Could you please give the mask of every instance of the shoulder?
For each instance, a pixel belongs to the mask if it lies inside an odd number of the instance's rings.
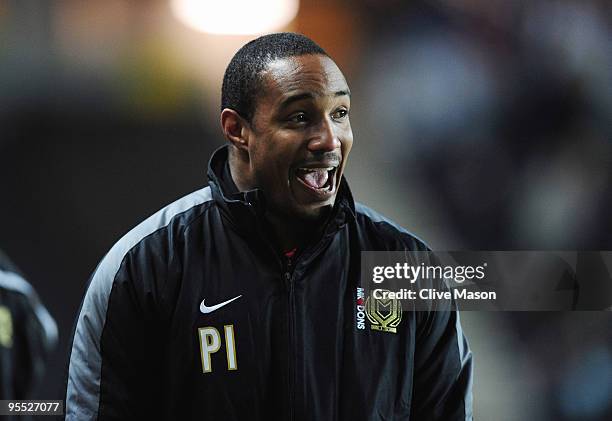
[[[373,248],[384,248],[384,249],[400,247],[404,249],[416,251],[430,251],[429,247],[424,241],[408,230],[376,211],[368,207],[361,203],[355,202],[355,212],[358,225],[363,231],[369,242],[379,246]]]
[[[20,309],[19,314],[26,314],[38,322],[47,346],[52,346],[56,343],[58,335],[57,326],[54,320],[40,301],[37,294],[31,285],[18,273],[5,267],[0,266],[0,289],[9,293],[0,295],[0,309],[6,312],[9,308]],[[25,322],[21,321],[21,327],[23,330],[27,329]],[[22,304],[14,308],[18,302]]]
[[[208,186],[191,193],[169,204],[147,218],[131,230],[118,241],[113,248],[120,250],[128,250],[153,234],[168,228],[179,229],[184,227],[197,218],[213,203],[211,190]]]
[[[162,259],[171,252],[173,244],[189,224],[203,215],[210,206],[214,203],[212,197],[211,190],[208,186],[189,194],[164,207],[140,223],[117,241],[98,265],[90,281],[89,290],[93,289],[106,292],[102,295],[108,295],[111,285],[127,256],[133,255],[137,259],[147,258],[156,259]]]
[[[164,207],[143,221],[125,235],[114,245],[108,254],[117,257],[122,257],[133,248],[137,245],[148,239],[152,236],[166,230],[181,230],[203,214],[213,202],[211,191],[210,187],[206,187],[189,194]]]
[[[17,273],[13,271],[0,267],[0,288],[9,291],[17,293],[29,297],[33,295],[34,291],[29,283],[24,279]]]

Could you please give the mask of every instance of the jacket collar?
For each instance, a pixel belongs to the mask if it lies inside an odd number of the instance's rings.
[[[213,154],[209,162],[207,175],[214,200],[231,223],[242,231],[253,232],[262,221],[265,213],[266,202],[263,190],[255,189],[243,192],[239,191],[230,175],[228,159],[229,146],[225,145],[217,149]],[[328,220],[324,236],[335,232],[348,222],[347,218],[355,219],[355,204],[347,182],[343,175],[340,185],[333,211]]]

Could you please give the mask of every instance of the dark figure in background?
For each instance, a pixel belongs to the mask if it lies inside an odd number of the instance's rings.
[[[228,144],[214,152],[208,169],[209,185],[165,207],[124,236],[104,258],[92,276],[79,316],[72,344],[66,396],[67,420],[153,419],[184,420],[471,420],[472,359],[456,311],[395,313],[397,326],[387,331],[376,330],[357,312],[365,297],[360,296],[360,259],[362,250],[428,250],[424,244],[401,227],[353,200],[343,173],[354,140],[349,120],[351,96],[346,80],[334,61],[316,43],[301,35],[288,33],[263,36],[245,45],[235,54],[226,71],[222,88],[221,125]]]
[[[56,344],[57,340],[57,328],[56,323],[39,300],[36,293],[31,286],[4,254],[0,251],[0,400],[45,398],[37,389],[43,377],[48,356]]]

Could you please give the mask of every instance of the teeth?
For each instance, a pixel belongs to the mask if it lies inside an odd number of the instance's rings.
[[[336,167],[329,167],[325,168],[299,168],[300,171],[309,172],[314,171],[318,171],[322,170],[329,171],[333,170]]]
[[[333,176],[333,171],[335,171],[337,167],[332,166],[330,167],[301,167],[297,169],[297,177],[301,179],[303,183],[314,189],[323,189],[327,185],[329,185],[328,190],[333,186],[333,181],[330,181]]]

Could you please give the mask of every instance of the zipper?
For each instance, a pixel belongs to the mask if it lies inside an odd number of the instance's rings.
[[[287,362],[288,368],[289,421],[295,421],[295,405],[296,375],[296,367],[299,367],[297,359],[296,330],[295,324],[296,317],[295,312],[296,312],[294,284],[294,270],[300,257],[305,255],[304,250],[301,252],[296,251],[294,254],[284,256],[283,275],[285,287],[288,293],[288,306],[289,310],[288,325],[289,341]],[[311,252],[307,252],[310,256],[315,255],[324,247],[328,239],[324,237],[317,245],[314,249],[310,247]]]
[[[292,257],[286,257],[284,275],[285,286],[288,292],[288,306],[289,310],[288,325],[289,341],[287,361],[288,365],[288,383],[289,405],[289,420],[294,421],[294,407],[295,393],[294,389],[295,383],[295,363],[292,359],[296,358],[295,331],[295,298],[293,278],[292,272],[293,268],[293,261]]]

